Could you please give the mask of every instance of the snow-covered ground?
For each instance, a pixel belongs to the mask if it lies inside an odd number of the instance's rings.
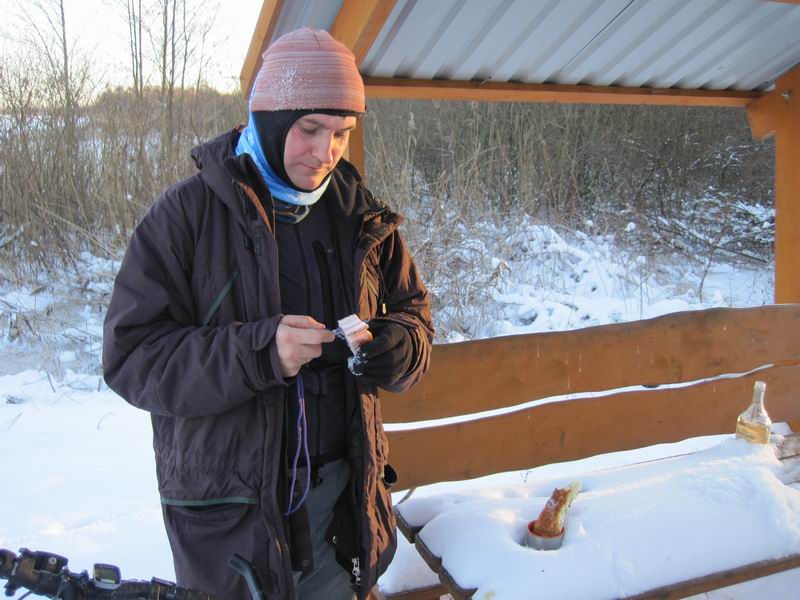
[[[129,406],[103,384],[99,363],[103,312],[117,263],[86,256],[77,274],[67,274],[58,282],[43,281],[26,287],[4,280],[0,287],[0,431],[0,547],[15,550],[21,547],[54,552],[69,557],[71,570],[90,569],[93,562],[117,563],[126,578],[174,577],[172,563],[161,520],[148,415]],[[492,306],[474,308],[490,315],[473,333],[474,337],[572,328],[649,317],[673,311],[718,306],[753,306],[771,302],[773,279],[771,270],[711,264],[700,292],[701,268],[680,260],[657,261],[623,252],[610,237],[577,234],[567,238],[548,228],[532,225],[507,232],[509,253],[486,251],[483,257],[497,268],[498,277],[491,291]],[[722,438],[704,439],[600,457],[508,475],[491,483],[532,482],[716,446]],[[800,586],[800,572],[792,572],[708,595],[718,599],[792,598]],[[411,547],[402,543],[397,565],[416,564]],[[404,586],[397,569],[384,581],[393,588]],[[438,491],[453,489],[452,485],[418,491],[419,497]],[[429,576],[424,570],[404,577],[419,580]],[[557,593],[541,589],[542,597],[557,598]],[[473,482],[458,489],[472,489],[480,483]],[[447,318],[445,305],[439,318]]]

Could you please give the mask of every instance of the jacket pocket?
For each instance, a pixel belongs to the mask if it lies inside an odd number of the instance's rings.
[[[241,284],[239,271],[234,269],[226,270],[215,269],[199,275],[194,284],[194,293],[197,304],[196,325],[201,327],[208,326],[217,326],[239,320],[243,318],[237,309],[238,303],[237,298],[241,296]]]
[[[336,561],[350,576],[352,585],[361,585],[360,559],[361,549],[360,521],[357,507],[353,495],[352,487],[355,483],[351,479],[338,499],[334,508],[332,520],[325,534],[325,540],[334,548]]]
[[[189,520],[200,526],[204,523],[216,523],[230,521],[237,521],[243,518],[251,506],[250,504],[238,503],[223,503],[225,504],[202,505],[189,506],[185,505],[166,505],[165,507],[168,512],[184,520]]]

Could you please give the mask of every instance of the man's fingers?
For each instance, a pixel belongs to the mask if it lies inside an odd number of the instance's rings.
[[[284,324],[292,327],[306,329],[325,329],[325,325],[316,321],[316,320],[307,315],[286,315],[281,319],[280,324]]]
[[[280,320],[276,334],[276,340],[282,373],[286,376],[294,376],[303,365],[318,357],[322,354],[322,344],[335,340],[335,335],[321,324],[308,315],[286,315]]]
[[[281,319],[278,329],[278,333],[286,342],[290,343],[311,344],[326,343],[335,340],[335,335],[330,331],[326,329],[324,325],[307,316],[295,315],[286,315]]]
[[[287,327],[285,328],[280,328],[277,333],[279,341],[290,346],[313,345],[319,345],[323,343],[331,342],[336,337],[328,330],[304,329]]]

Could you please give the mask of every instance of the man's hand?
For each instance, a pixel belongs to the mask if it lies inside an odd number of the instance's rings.
[[[358,355],[359,361],[353,374],[359,374],[378,385],[391,385],[405,375],[411,365],[413,354],[413,344],[411,336],[407,329],[401,325],[388,320],[374,319],[369,322],[369,329],[374,337],[373,341],[366,343],[360,347]]]
[[[296,376],[302,366],[322,354],[322,344],[335,340],[334,334],[326,329],[324,325],[316,321],[309,316],[299,315],[286,315],[280,320],[275,336],[280,368],[283,377],[291,377]]]

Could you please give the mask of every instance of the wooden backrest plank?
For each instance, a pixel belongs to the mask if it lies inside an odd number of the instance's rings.
[[[746,372],[763,365],[800,357],[800,336],[791,332],[800,332],[800,305],[773,306],[741,309],[715,309],[677,313],[632,323],[616,324],[571,331],[511,336],[435,346],[429,372],[420,384],[405,394],[382,394],[382,412],[386,423],[399,423],[441,418],[496,409],[560,394],[607,390],[634,385],[689,382],[721,374]]]
[[[800,388],[800,365],[789,365],[769,368],[746,376],[699,383],[689,386],[615,393],[604,396],[546,403],[515,412],[457,423],[432,427],[388,432],[390,450],[389,461],[398,473],[398,490],[437,482],[469,479],[493,473],[524,469],[552,463],[579,459],[603,453],[638,448],[658,443],[674,442],[697,436],[734,432],[736,418],[750,403],[754,381],[759,379],[767,382],[766,408],[775,422],[800,417],[800,404],[796,390]]]

